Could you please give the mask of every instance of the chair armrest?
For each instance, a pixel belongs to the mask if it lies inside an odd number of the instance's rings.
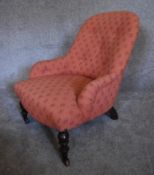
[[[122,78],[122,73],[114,73],[100,77],[97,78],[86,85],[83,89],[78,97],[78,104],[85,117],[90,117],[92,118],[101,114],[107,111],[102,111],[104,110],[108,110],[113,104],[116,96],[118,92],[120,83]]]
[[[58,74],[69,73],[67,61],[65,57],[57,57],[57,58],[50,60],[48,60],[40,61],[33,65],[29,75],[29,78],[33,78],[47,75],[56,75]]]

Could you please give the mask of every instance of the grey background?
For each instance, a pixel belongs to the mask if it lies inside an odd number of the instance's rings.
[[[4,88],[10,86],[17,80],[25,78],[33,63],[39,60],[46,59],[51,59],[57,56],[62,55],[66,52],[71,45],[74,38],[84,20],[90,16],[100,12],[116,10],[128,10],[136,12],[140,16],[141,22],[141,27],[140,32],[132,58],[125,76],[122,88],[123,90],[142,91],[154,91],[154,58],[153,60],[154,50],[153,48],[154,44],[154,12],[153,14],[154,6],[154,0],[23,0],[1,0],[0,3],[0,66],[1,70],[0,77],[0,86]]]
[[[5,175],[42,175],[54,174],[59,175],[63,174],[72,175],[152,175],[154,174],[154,61],[153,57],[154,53],[154,0],[0,0],[0,100],[0,174]],[[18,80],[25,79],[33,63],[43,59],[50,59],[65,54],[70,47],[83,21],[90,16],[100,12],[112,11],[113,10],[128,10],[136,12],[140,16],[141,26],[139,36],[137,41],[123,80],[121,89],[118,97],[115,106],[119,114],[119,120],[113,121],[103,115],[96,119],[70,131],[70,151],[71,167],[65,168],[61,162],[57,150],[57,143],[55,139],[57,132],[53,129],[45,128],[36,121],[32,121],[30,125],[25,125],[22,119],[19,111],[18,100],[12,89],[12,85]]]

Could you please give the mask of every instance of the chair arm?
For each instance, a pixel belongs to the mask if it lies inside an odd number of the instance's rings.
[[[56,58],[51,60],[47,60],[41,61],[38,62],[33,65],[31,70],[30,73],[29,78],[33,78],[47,75],[54,75],[66,73],[69,73],[67,61],[65,57],[58,57]]]
[[[113,104],[116,96],[118,92],[120,83],[122,78],[122,73],[114,73],[100,77],[97,78],[86,85],[83,89],[78,97],[78,104],[85,117],[90,117],[92,118],[96,116],[101,114],[107,111],[102,111],[104,110],[108,110]]]

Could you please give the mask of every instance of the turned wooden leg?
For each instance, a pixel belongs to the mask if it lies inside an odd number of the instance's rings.
[[[21,102],[18,104],[20,104],[21,112],[23,118],[25,123],[27,124],[31,122],[30,121],[28,117],[27,118],[28,113],[23,106]]]
[[[65,165],[65,166],[69,166],[70,164],[70,162],[68,158],[69,145],[68,147],[69,139],[69,134],[67,130],[65,130],[63,131],[58,133],[58,137],[60,148],[59,147],[60,151],[62,160]]]
[[[116,120],[118,119],[118,114],[115,108],[113,106],[110,110],[105,113],[105,115],[109,116],[111,119]]]

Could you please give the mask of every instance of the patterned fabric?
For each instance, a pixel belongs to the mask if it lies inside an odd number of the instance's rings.
[[[48,126],[56,128],[60,130],[68,129],[76,127],[81,124],[96,117],[111,108],[117,95],[122,77],[137,36],[139,27],[139,19],[135,13],[124,11],[118,12],[111,12],[99,14],[88,19],[81,28],[71,48],[65,56],[52,60],[40,61],[33,66],[28,80],[16,83],[15,87],[15,91],[26,109],[32,116]]]
[[[22,103],[28,112],[35,118],[44,124],[48,124],[48,126],[58,128],[62,130],[66,128],[70,128],[80,123],[81,125],[83,118],[82,113],[77,103],[76,102],[76,98],[81,92],[82,88],[88,84],[91,80],[91,79],[78,75],[55,75],[51,76],[47,76],[39,77],[20,82],[15,85],[15,89],[17,93],[17,94],[20,98]]]

